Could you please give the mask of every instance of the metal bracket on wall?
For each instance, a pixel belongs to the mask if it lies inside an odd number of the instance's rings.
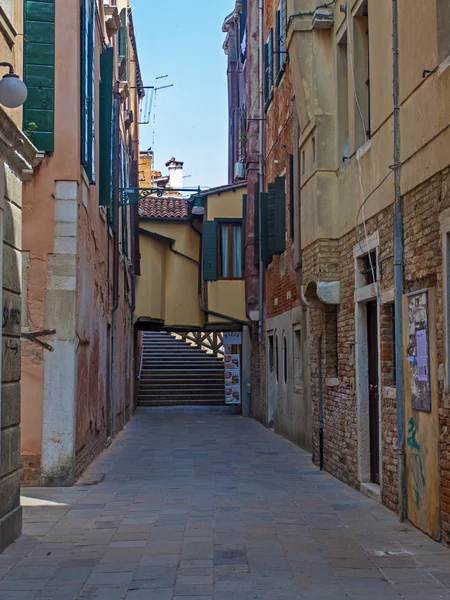
[[[37,344],[41,346],[51,352],[54,352],[54,347],[46,342],[39,339],[41,337],[55,334],[57,330],[45,330],[33,332],[22,332],[21,337]]]

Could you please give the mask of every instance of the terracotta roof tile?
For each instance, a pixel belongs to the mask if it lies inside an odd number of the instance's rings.
[[[187,200],[181,197],[178,198],[162,196],[164,197],[149,197],[144,199],[139,202],[139,217],[144,218],[167,219],[175,219],[173,218],[186,219],[188,216],[188,204]]]

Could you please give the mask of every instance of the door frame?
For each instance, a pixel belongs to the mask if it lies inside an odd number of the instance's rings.
[[[354,294],[355,308],[355,365],[357,412],[357,429],[358,481],[362,484],[371,484],[371,467],[369,391],[367,309],[367,303],[378,300],[378,283],[366,285],[365,277],[361,274],[363,261],[366,255],[370,252],[376,251],[376,267],[378,272],[379,234],[376,232],[353,247],[353,252],[355,275],[355,290]],[[378,362],[378,398],[379,420],[379,454],[380,476],[380,491],[383,483],[382,450],[381,362],[380,327],[380,305],[377,301],[377,324]]]

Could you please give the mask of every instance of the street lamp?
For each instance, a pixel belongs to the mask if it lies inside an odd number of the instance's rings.
[[[9,73],[4,75],[0,82],[0,104],[8,108],[16,108],[24,104],[27,98],[28,92],[26,85],[14,72],[14,68],[10,63],[4,62],[0,62],[0,66],[9,68]]]

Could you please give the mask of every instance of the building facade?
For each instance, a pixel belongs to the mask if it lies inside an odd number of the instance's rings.
[[[448,331],[448,292],[449,112],[450,27],[448,1],[432,0],[423,3],[398,0],[380,7],[374,0],[322,3],[315,0],[248,2],[247,34],[250,39],[251,15],[259,18],[256,44],[248,46],[247,61],[260,66],[248,72],[248,94],[256,87],[265,94],[254,119],[265,124],[252,131],[253,120],[247,118],[247,151],[259,142],[259,151],[254,153],[260,187],[247,205],[253,212],[254,233],[246,242],[262,262],[263,326],[253,364],[251,415],[311,452],[315,463],[347,483],[376,498],[433,537],[449,542]]]
[[[131,10],[128,0],[120,0],[114,6],[95,0],[74,1],[61,4],[49,1],[43,10],[33,2],[25,2],[24,26],[26,41],[24,53],[25,79],[30,94],[24,108],[24,127],[39,150],[45,152],[45,157],[24,191],[23,283],[24,295],[22,327],[28,338],[22,349],[23,384],[22,391],[22,478],[25,485],[71,485],[130,417],[134,409],[133,337],[134,287],[137,251],[137,206],[127,206],[127,195],[120,189],[138,185],[139,101],[143,94]]]
[[[449,541],[447,343],[448,220],[449,124],[448,93],[450,57],[448,2],[433,0],[423,3],[399,0],[379,7],[373,0],[356,0],[345,3],[321,3],[311,0],[264,2],[263,39],[258,52],[260,89],[264,89],[264,137],[259,161],[261,219],[255,218],[255,241],[260,237],[264,274],[264,338],[266,366],[260,378],[254,376],[251,415],[313,452],[313,461],[347,483],[375,497],[436,539]]]
[[[22,182],[30,179],[42,156],[22,131],[22,108],[8,109],[0,105],[0,178],[1,284],[0,289],[3,314],[2,337],[2,359],[1,363],[2,381],[0,392],[1,417],[0,440],[0,552],[20,535],[22,527],[22,510],[20,504],[20,385],[21,375],[20,352],[21,337],[22,285],[21,279],[22,265],[21,253],[22,245]],[[0,3],[0,57],[12,67],[15,74],[22,78],[23,38],[19,34],[23,29],[23,1]],[[1,76],[8,72],[8,66],[3,66]]]

